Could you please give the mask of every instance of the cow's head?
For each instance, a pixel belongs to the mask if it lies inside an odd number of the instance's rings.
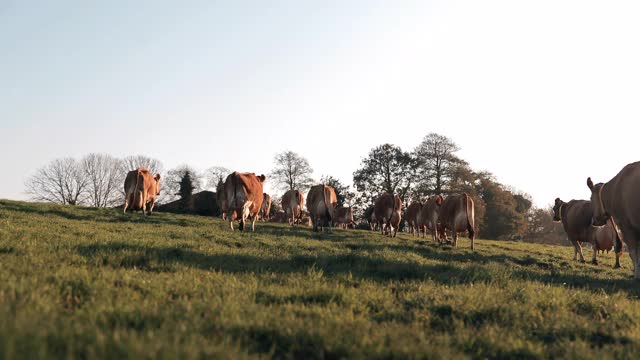
[[[564,207],[565,203],[560,198],[556,198],[554,204],[552,211],[553,209],[553,221],[554,221],[558,222],[562,220],[562,211]]]
[[[593,210],[593,225],[597,226],[601,226],[605,225],[609,215],[604,207],[602,199],[602,190],[605,184],[599,183],[594,185],[590,177],[587,180],[587,185],[591,191],[591,202]]]
[[[160,175],[158,172],[154,178],[156,191],[156,195],[160,195]]]
[[[437,195],[435,201],[438,206],[442,205],[442,204],[444,200],[445,199],[441,196],[443,195]]]
[[[262,174],[259,176],[257,176],[258,180],[262,183],[266,180],[266,176]]]

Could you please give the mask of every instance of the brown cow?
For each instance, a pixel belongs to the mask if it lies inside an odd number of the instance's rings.
[[[353,211],[350,205],[349,207],[338,207],[335,209],[335,213],[334,226],[338,226],[344,229],[351,228],[355,227],[354,226]]]
[[[331,186],[321,184],[313,186],[309,191],[307,197],[307,208],[310,214],[313,227],[313,231],[318,231],[318,227],[323,227],[328,226],[331,231],[331,223],[335,216],[335,208],[337,204],[337,199],[335,191]]]
[[[607,182],[594,185],[591,178],[587,178],[587,185],[591,191],[594,225],[599,226],[604,225],[609,217],[619,227],[622,239],[626,245],[634,266],[634,277],[640,280],[640,161],[626,165],[616,176]]]
[[[408,226],[409,232],[417,236],[419,236],[418,218],[418,214],[423,205],[421,201],[413,201],[407,208],[405,214],[405,220]]]
[[[401,220],[401,215],[402,201],[398,195],[394,195],[387,193],[383,193],[376,201],[374,207],[374,212],[378,226],[379,226],[383,235],[387,232],[391,238],[391,236],[395,237]],[[391,235],[391,229],[393,226],[393,235]]]
[[[442,227],[442,231],[446,234],[446,230],[452,230],[453,246],[457,247],[457,237],[458,232],[468,231],[471,242],[471,250],[474,250],[475,231],[474,226],[474,204],[472,199],[467,193],[448,195],[440,207],[439,220]]]
[[[239,230],[243,231],[245,227],[245,223],[247,219],[252,220],[252,231],[255,231],[255,221],[261,208],[263,200],[263,183],[266,178],[264,175],[257,176],[253,173],[242,173],[234,172],[226,177],[224,188],[225,197],[228,201],[229,211],[228,217],[231,230],[233,230],[233,222],[235,218],[240,219]]]
[[[219,208],[220,206],[221,212],[221,216],[223,220],[226,220],[229,209],[228,202],[225,195],[224,187],[224,183],[221,182],[217,184],[216,191],[216,198]]]
[[[141,209],[145,216],[147,203],[150,203],[149,214],[152,214],[155,204],[157,196],[160,194],[160,174],[156,174],[155,178],[146,168],[138,168],[127,173],[124,184],[125,196],[124,208],[123,212],[126,213],[127,208],[134,209]]]
[[[305,201],[303,193],[298,190],[292,190],[294,189],[286,191],[282,198],[282,205],[283,209],[286,213],[289,220],[289,223],[293,226],[300,221]]]
[[[265,221],[269,220],[270,216],[271,204],[272,200],[270,195],[265,193],[263,195],[263,200],[262,205],[260,209],[260,218],[264,221]]]
[[[597,264],[596,256],[598,251],[609,251],[615,247],[616,249],[616,262],[614,268],[620,268],[619,258],[622,254],[622,247],[616,231],[613,225],[610,221],[604,226],[598,227],[592,226],[592,219],[593,211],[591,201],[585,200],[573,200],[566,202],[556,197],[553,209],[554,214],[553,220],[557,222],[561,222],[570,242],[574,248],[574,259],[577,260],[579,255],[581,262],[585,262],[582,250],[581,243],[591,243],[593,251],[592,263]]]
[[[428,230],[430,230],[432,234],[432,238],[434,242],[443,240],[443,235],[446,239],[444,232],[440,231],[440,234],[438,233],[440,229],[439,222],[439,217],[440,207],[445,199],[440,195],[436,195],[434,196],[430,196],[420,210],[418,214],[418,233],[422,232],[425,238]]]

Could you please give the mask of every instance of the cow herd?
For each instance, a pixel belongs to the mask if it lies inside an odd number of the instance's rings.
[[[591,200],[572,200],[566,203],[557,197],[553,207],[553,220],[562,223],[569,240],[575,249],[574,258],[584,262],[581,243],[591,243],[593,251],[592,262],[597,264],[597,252],[615,249],[616,257],[615,268],[620,266],[619,259],[623,251],[622,243],[626,244],[633,264],[635,279],[640,277],[640,161],[627,165],[608,182],[595,184],[588,177],[587,184],[591,192]],[[452,233],[452,244],[456,246],[459,232],[468,232],[473,251],[475,237],[474,202],[467,193],[446,196],[438,195],[429,197],[425,202],[415,201],[408,206],[405,213],[405,219],[410,232],[417,236],[426,237],[427,230],[431,232],[434,241],[447,241],[447,230]],[[281,203],[283,210],[274,216],[279,220],[287,221],[292,225],[305,222],[304,209],[306,204],[309,222],[314,232],[335,226],[347,228],[354,226],[352,208],[338,208],[335,190],[331,186],[320,184],[311,187],[306,196],[300,190],[289,190],[283,195]],[[269,218],[272,197],[263,192],[264,175],[257,176],[253,173],[232,172],[217,188],[217,198],[223,213],[223,219],[227,219],[232,230],[234,221],[239,221],[238,229],[244,230],[249,220],[253,232],[257,218]],[[156,197],[160,194],[160,174],[153,176],[147,169],[139,168],[128,173],[125,182],[125,198],[124,209],[141,209],[144,213],[153,211]],[[365,216],[372,229],[395,237],[401,221],[402,201],[398,195],[384,193],[377,198],[372,206],[365,211]]]

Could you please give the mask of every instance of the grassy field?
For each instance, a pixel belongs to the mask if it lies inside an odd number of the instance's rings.
[[[9,358],[269,358],[519,358],[636,358],[640,352],[640,283],[632,279],[631,261],[625,254],[621,270],[613,270],[614,254],[602,255],[599,266],[574,262],[572,248],[501,241],[477,240],[475,253],[469,250],[469,240],[463,239],[459,248],[440,246],[402,234],[393,240],[372,232],[335,230],[332,234],[312,234],[309,229],[259,223],[255,233],[232,233],[220,219],[157,213],[145,219],[139,213],[124,215],[115,210],[67,207],[0,200],[0,358]]]

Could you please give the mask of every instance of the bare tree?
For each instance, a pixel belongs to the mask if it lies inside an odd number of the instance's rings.
[[[122,161],[122,168],[125,175],[129,171],[134,170],[138,168],[143,167],[147,169],[154,174],[158,173],[162,173],[163,169],[162,162],[154,158],[148,157],[144,155],[134,155],[125,157]]]
[[[440,194],[447,191],[447,187],[459,165],[466,163],[454,154],[461,149],[448,137],[434,133],[430,133],[424,137],[423,141],[417,147],[414,152],[422,178],[418,186],[418,191],[422,193]]]
[[[227,177],[231,172],[230,170],[224,167],[219,166],[215,166],[210,168],[205,171],[206,185],[206,189],[210,189],[214,192],[219,183],[223,183]]]
[[[122,201],[121,188],[126,174],[122,170],[122,161],[107,154],[102,154],[92,153],[87,155],[80,161],[82,171],[84,172],[88,182],[86,194],[86,201],[88,205],[98,207],[104,207],[116,205]]]
[[[275,184],[285,191],[293,189],[305,191],[312,186],[313,180],[310,176],[313,171],[308,162],[305,158],[292,151],[286,151],[277,155],[274,158],[275,167],[271,172],[270,177],[273,178]]]
[[[38,201],[45,201],[63,204],[78,205],[83,202],[84,198],[89,182],[85,173],[82,169],[80,163],[72,158],[64,158],[62,159],[57,159],[45,166],[37,170],[35,174],[28,179],[25,183],[27,193],[31,195],[32,199]]]
[[[173,201],[178,199],[180,194],[180,183],[188,172],[192,187],[192,192],[197,192],[201,191],[202,176],[191,166],[183,164],[167,172],[166,180],[164,182],[164,194],[163,201],[168,202]]]

